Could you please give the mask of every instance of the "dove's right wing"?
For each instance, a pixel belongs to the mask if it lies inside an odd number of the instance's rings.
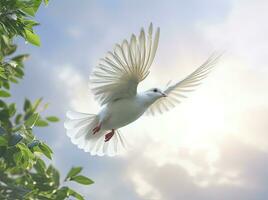
[[[130,41],[125,40],[120,44],[116,44],[113,52],[108,52],[106,57],[100,60],[100,64],[94,68],[90,78],[90,87],[96,98],[102,106],[107,103],[118,99],[123,98],[131,97],[136,95],[138,83],[142,81],[146,78],[149,73],[149,69],[153,61],[157,48],[159,39],[160,29],[158,28],[153,38],[153,27],[151,23],[146,37],[143,28],[142,28],[139,36],[132,35]]]
[[[222,54],[213,54],[198,68],[184,79],[174,84],[167,87],[164,91],[167,95],[167,97],[158,99],[158,100],[151,105],[146,112],[146,114],[150,114],[153,115],[156,113],[162,113],[169,110],[179,104],[183,98],[186,98],[185,94],[192,91],[196,89],[197,86],[201,84],[201,82],[208,74],[211,70],[216,64]]]

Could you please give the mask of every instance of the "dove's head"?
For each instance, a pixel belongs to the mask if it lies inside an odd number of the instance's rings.
[[[144,92],[144,95],[145,97],[148,102],[149,103],[151,104],[152,103],[160,98],[165,97],[167,97],[167,94],[162,91],[161,89],[157,88],[154,88],[150,89]]]

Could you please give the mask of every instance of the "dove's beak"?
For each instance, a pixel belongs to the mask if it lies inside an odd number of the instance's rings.
[[[167,97],[167,94],[163,92],[161,93],[163,97]]]

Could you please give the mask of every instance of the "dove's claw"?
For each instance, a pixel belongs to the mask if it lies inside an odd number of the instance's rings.
[[[112,129],[112,131],[106,134],[105,137],[105,142],[107,142],[113,137],[114,133],[114,129]]]
[[[93,130],[92,129],[94,135],[96,133],[101,129],[101,125],[96,126]]]

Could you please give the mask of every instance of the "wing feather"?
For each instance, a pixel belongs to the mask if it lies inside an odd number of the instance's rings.
[[[158,45],[159,38],[160,34],[160,30],[158,27],[154,36],[153,35],[153,26],[154,25],[150,24],[147,36],[146,38],[145,33],[143,28],[142,28],[138,37],[132,33],[129,43],[126,39],[120,44],[116,44],[114,48],[113,52],[109,51],[105,58],[100,59],[99,65],[94,68],[91,74],[90,79],[90,87],[97,100],[103,105],[111,101],[117,100],[117,99],[130,97],[136,95],[137,89],[138,84],[146,78],[149,73],[149,69],[154,59]]]
[[[187,98],[186,94],[195,90],[197,86],[199,86],[204,78],[206,78],[213,68],[214,68],[222,54],[213,53],[199,68],[198,68],[184,79],[172,85],[168,84],[166,89],[164,91],[167,95],[167,97],[158,99],[156,102],[151,105],[147,111],[147,114],[154,115],[157,113],[163,113],[163,108],[169,108],[165,110],[167,111],[179,104],[183,98]]]

